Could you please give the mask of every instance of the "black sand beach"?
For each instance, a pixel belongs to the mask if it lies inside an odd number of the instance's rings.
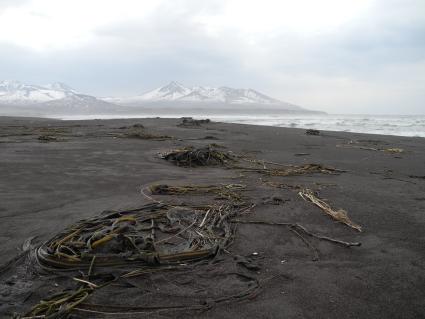
[[[134,282],[108,287],[108,293],[93,294],[85,302],[125,305],[145,296],[155,304],[178,304],[182,298],[189,304],[208,305],[201,309],[153,309],[129,315],[73,311],[69,318],[337,318],[425,318],[425,139],[337,132],[321,132],[318,136],[304,134],[306,130],[217,123],[203,123],[199,126],[178,126],[182,119],[146,119],[75,121],[0,117],[0,250],[2,258],[0,280],[0,318],[9,318],[15,312],[23,315],[44,298],[71,286],[73,278],[38,271],[32,256],[35,248],[78,220],[95,216],[105,210],[122,210],[136,208],[149,202],[139,191],[154,183],[177,185],[198,184],[242,184],[247,186],[246,200],[256,205],[238,220],[299,223],[312,232],[348,242],[360,242],[362,246],[349,248],[312,237],[308,238],[309,243],[288,228],[275,225],[238,223],[232,244],[222,253],[201,266],[202,272],[195,272],[198,283],[191,282],[190,271],[162,274],[149,274]],[[300,166],[315,163],[345,171],[337,174],[304,174],[296,176],[272,176],[221,167],[179,167],[160,158],[157,154],[187,146],[202,147],[212,143],[225,147],[220,149],[244,155],[254,159]],[[318,207],[300,197],[298,191],[305,187],[313,190],[333,208],[346,210],[352,221],[362,226],[362,233],[333,220]],[[248,283],[231,275],[243,273],[259,282],[259,289],[242,300],[215,301],[208,293],[226,296]],[[214,197],[197,195],[174,198],[170,196],[153,196],[159,200],[176,200],[180,202],[214,202]],[[150,138],[125,137],[136,123],[142,124]]]

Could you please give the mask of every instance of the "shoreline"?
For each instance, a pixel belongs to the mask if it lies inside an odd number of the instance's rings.
[[[272,116],[268,115],[255,116],[249,115],[223,115],[212,114],[210,115],[191,115],[192,118],[199,119],[208,118],[216,122],[265,126],[307,129],[313,129],[332,132],[342,132],[411,137],[425,137],[425,115],[410,116],[380,115],[347,115],[342,114],[310,115],[287,115],[283,116],[279,115]],[[55,119],[62,120],[113,120],[162,118],[167,119],[180,118],[186,114],[166,114],[164,118],[162,114],[141,114],[128,115],[89,115],[65,116],[49,117],[53,120]]]

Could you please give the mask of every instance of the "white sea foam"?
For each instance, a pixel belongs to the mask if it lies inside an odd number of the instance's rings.
[[[299,115],[277,116],[255,116],[251,115],[247,116],[220,115],[208,116],[212,120],[230,123],[250,124],[281,127],[285,127],[339,131],[363,133],[404,136],[410,136],[425,137],[425,115],[408,116],[404,115],[397,116],[393,115],[315,115],[303,116]],[[71,116],[65,117],[62,119],[99,119],[124,118],[157,117],[156,113],[147,115],[115,115]],[[161,114],[161,117],[180,117],[183,115],[170,114],[166,116]],[[206,116],[200,115],[191,115],[195,118],[205,118]]]

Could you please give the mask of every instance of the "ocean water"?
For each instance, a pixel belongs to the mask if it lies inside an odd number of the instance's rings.
[[[419,137],[425,137],[425,115],[417,115],[413,116],[401,115],[307,115],[290,115],[286,116],[262,115],[257,116],[229,115],[210,115],[206,116],[200,115],[191,115],[192,117],[201,119],[207,117],[213,120],[222,122],[233,123],[261,125],[281,127],[286,127],[310,129],[364,133],[402,136]],[[61,117],[65,120],[78,119],[95,119],[128,118],[157,117],[155,114],[143,115],[111,115],[75,116]],[[178,118],[183,116],[170,114],[166,116],[161,114],[161,117]]]
[[[220,121],[227,122],[249,124],[265,125],[270,126],[287,127],[333,131],[338,131],[362,133],[403,136],[418,137],[425,137],[425,115],[421,116],[405,116],[361,115],[317,115],[315,116],[298,116],[276,117],[262,117],[250,118],[248,117],[224,118]]]

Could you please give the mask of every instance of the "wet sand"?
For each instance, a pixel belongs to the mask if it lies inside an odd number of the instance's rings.
[[[243,256],[255,256],[259,269],[251,272],[261,281],[261,291],[248,300],[214,305],[207,311],[193,313],[189,311],[156,314],[149,317],[250,318],[422,318],[425,314],[425,139],[337,132],[323,132],[318,136],[304,134],[306,130],[217,123],[208,123],[192,127],[179,127],[180,119],[148,119],[69,121],[2,117],[0,121],[0,240],[1,264],[5,264],[19,254],[22,245],[30,237],[34,246],[48,239],[67,226],[83,218],[94,216],[102,211],[135,208],[149,201],[140,194],[141,187],[155,183],[203,184],[238,183],[250,186],[249,197],[256,205],[248,219],[300,223],[312,231],[347,241],[361,242],[363,246],[347,248],[320,241],[313,241],[319,252],[319,260],[313,261],[310,249],[287,229],[266,225],[240,224],[229,252]],[[296,165],[318,163],[347,171],[338,175],[317,174],[297,176],[271,177],[214,167],[185,168],[176,166],[159,158],[158,153],[186,146],[204,146],[211,143],[219,144],[234,152],[273,162]],[[25,256],[2,268],[0,276],[0,316],[8,318],[14,312],[25,312],[51,291],[58,291],[57,282],[44,280],[42,274],[20,272],[22,264],[29,261]],[[332,207],[345,209],[352,220],[364,227],[360,233],[332,220],[317,207],[303,200],[292,190],[269,187],[266,182],[302,185],[315,189]],[[140,122],[151,134],[172,136],[172,139],[154,140],[119,137],[126,128]],[[73,318],[91,318],[93,315],[78,313]],[[39,140],[39,136],[53,136],[53,141]],[[167,298],[172,298],[173,292],[170,288]],[[389,149],[403,149],[401,153]],[[280,198],[276,204],[272,197]]]

